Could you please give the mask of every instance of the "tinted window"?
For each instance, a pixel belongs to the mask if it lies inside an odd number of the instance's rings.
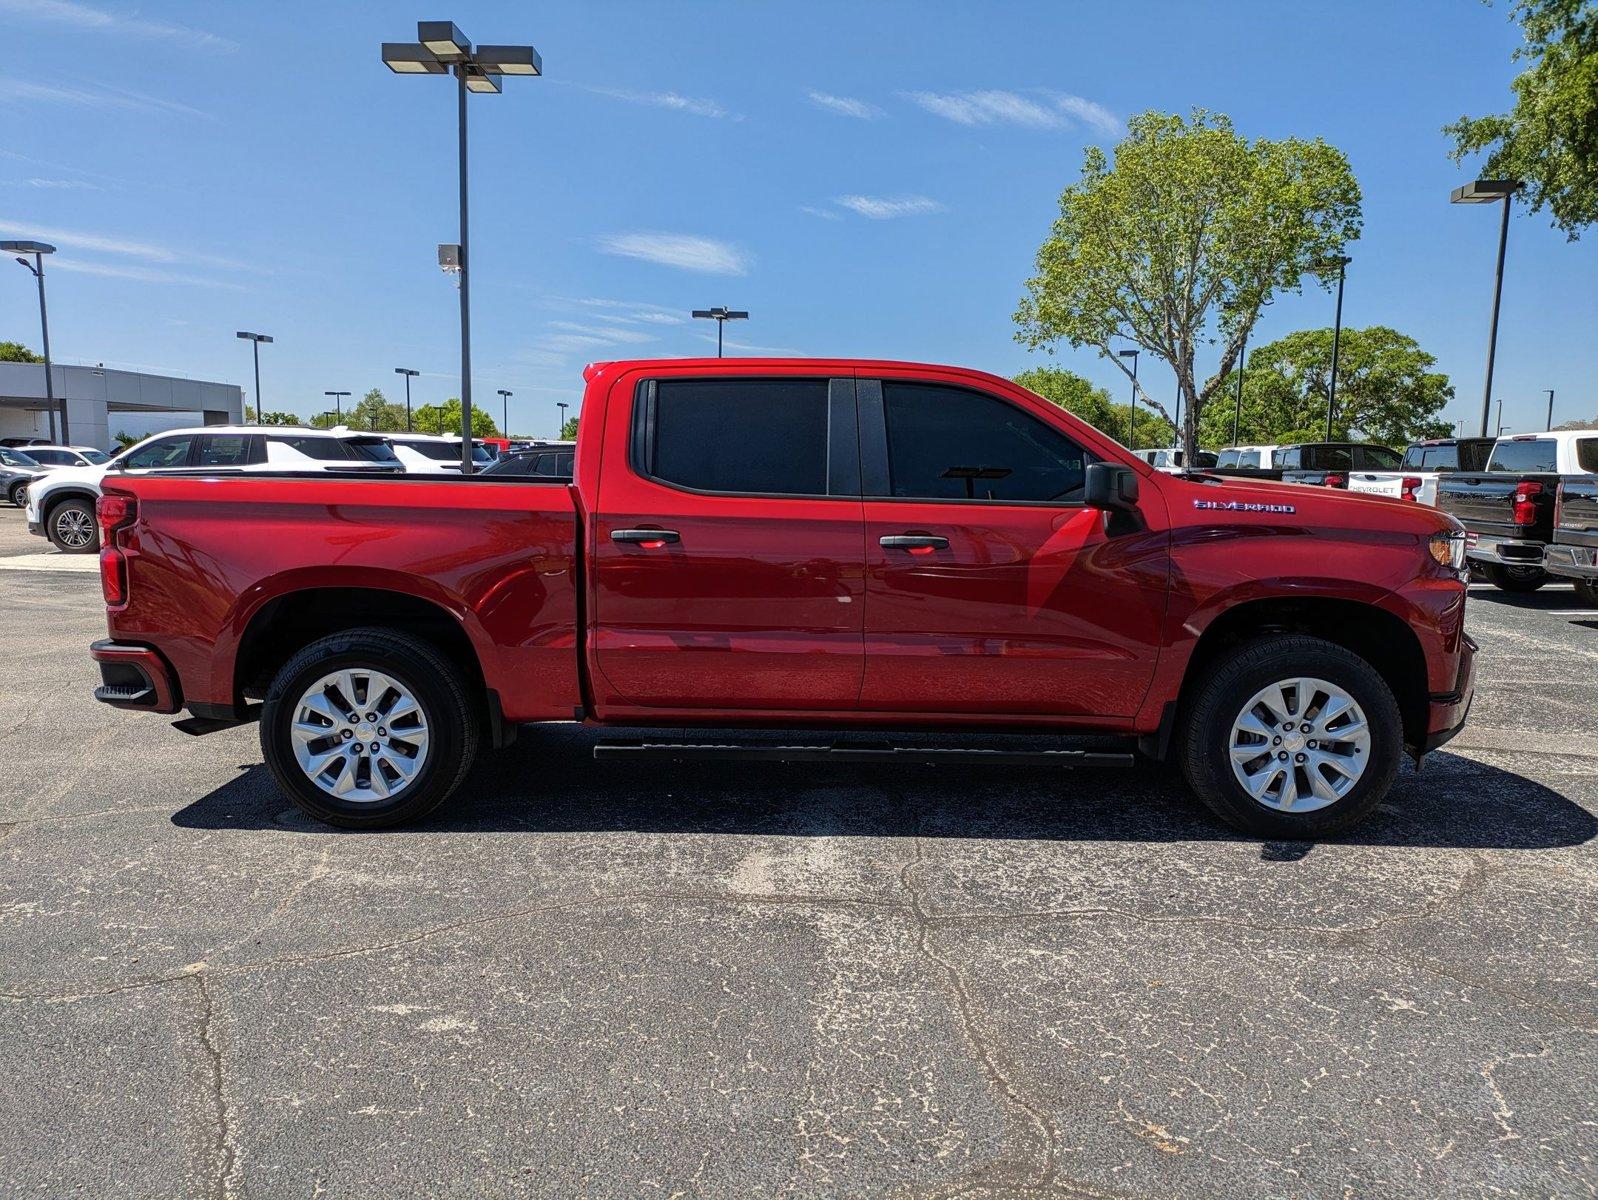
[[[1302,459],[1302,450],[1298,446],[1289,449],[1274,452],[1274,466],[1285,469],[1300,469]]]
[[[1356,449],[1361,459],[1361,466],[1368,469],[1383,470],[1396,469],[1401,466],[1402,458],[1394,451],[1384,446],[1368,445]]]
[[[1480,471],[1484,470],[1494,444],[1492,439],[1476,439],[1458,443],[1458,469],[1465,471]]]
[[[1353,459],[1352,448],[1347,446],[1323,445],[1303,448],[1302,455],[1306,469],[1319,470],[1346,471],[1351,467]]]
[[[259,459],[259,453],[264,447],[258,438],[239,434],[207,435],[199,438],[199,452],[195,463],[200,466],[223,466],[232,467],[243,466]]]
[[[160,438],[137,447],[120,460],[120,466],[124,469],[154,469],[164,467],[180,467],[186,464],[192,438],[187,436],[168,438]]]
[[[909,498],[970,499],[1022,502],[1070,501],[1079,498],[1085,480],[1086,453],[1067,437],[1010,404],[983,394],[952,387],[885,382],[883,386],[888,451],[890,495]]]
[[[414,442],[405,444],[413,450],[432,460],[458,462],[461,456],[459,447],[443,442]]]
[[[519,477],[531,474],[538,456],[532,455],[513,454],[504,456],[481,473],[486,475]]]
[[[386,440],[379,438],[359,438],[355,439],[342,439],[351,457],[363,461],[390,464],[398,464],[400,460]]]
[[[40,449],[31,452],[35,460],[41,464],[51,466],[74,466],[81,465],[76,455],[66,451],[56,450]]]
[[[1212,468],[1217,465],[1217,456],[1214,452],[1202,451],[1196,451],[1196,458],[1198,469]]]
[[[1584,472],[1598,473],[1598,437],[1577,439],[1575,443],[1576,460],[1578,469]]]
[[[271,440],[309,458],[325,461],[347,460],[349,456],[339,439],[328,437],[274,435]]]
[[[35,468],[40,465],[37,460],[22,452],[8,449],[0,449],[0,463],[10,467],[25,468]]]
[[[1551,473],[1557,470],[1556,443],[1553,439],[1528,439],[1512,441],[1501,440],[1493,448],[1487,469],[1494,472],[1529,473]]]
[[[827,494],[828,385],[826,380],[662,380],[656,385],[653,444],[649,449],[648,473],[661,480],[700,490],[717,492],[822,495]]]
[[[86,450],[81,452],[81,457],[93,465],[103,465],[110,461],[110,456],[100,450]]]
[[[1436,471],[1453,470],[1458,468],[1459,450],[1457,445],[1424,447],[1418,463],[1411,461],[1410,455],[1406,455],[1404,466],[1409,467],[1416,466],[1424,470]]]

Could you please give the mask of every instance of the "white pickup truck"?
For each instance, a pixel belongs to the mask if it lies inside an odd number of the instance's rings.
[[[1357,471],[1349,474],[1348,491],[1415,501],[1430,506],[1437,506],[1437,482],[1441,474],[1453,471],[1480,471],[1484,469],[1495,438],[1425,439],[1411,444],[1406,448],[1401,469],[1394,471]]]

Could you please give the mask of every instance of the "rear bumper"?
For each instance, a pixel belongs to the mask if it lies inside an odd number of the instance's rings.
[[[1428,734],[1419,749],[1422,755],[1436,749],[1451,740],[1465,724],[1474,694],[1474,655],[1478,645],[1469,636],[1462,634],[1459,667],[1454,690],[1441,695],[1435,694],[1429,697]]]
[[[1540,542],[1467,532],[1467,557],[1474,560],[1513,566],[1541,566],[1543,561],[1544,544]]]
[[[94,698],[114,707],[164,714],[176,713],[181,708],[181,694],[176,677],[163,657],[153,648],[101,639],[90,646],[91,657],[100,665],[102,684],[94,690]]]
[[[1544,546],[1542,565],[1550,574],[1574,579],[1598,580],[1598,548],[1560,543]]]

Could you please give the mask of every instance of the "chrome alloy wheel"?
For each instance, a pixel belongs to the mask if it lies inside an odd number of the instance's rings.
[[[94,535],[94,519],[80,509],[69,507],[59,512],[55,518],[55,528],[57,536],[63,545],[73,550],[85,548],[91,543]]]
[[[1343,798],[1361,779],[1370,760],[1371,734],[1365,714],[1353,697],[1339,686],[1320,679],[1295,677],[1264,687],[1246,703],[1232,725],[1229,749],[1232,770],[1239,784],[1256,802],[1278,811],[1304,813],[1319,810]]]
[[[413,781],[427,759],[429,738],[426,714],[410,689],[390,675],[357,667],[330,673],[307,688],[295,705],[291,734],[295,757],[304,774],[323,791],[339,800],[369,803],[393,799]]]

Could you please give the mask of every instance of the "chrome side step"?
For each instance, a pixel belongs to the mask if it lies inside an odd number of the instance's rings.
[[[1133,753],[1095,750],[1018,750],[859,744],[829,745],[780,745],[764,743],[706,744],[615,740],[598,742],[592,751],[595,759],[659,758],[677,762],[734,761],[764,761],[802,763],[825,762],[912,762],[1071,767],[1131,766],[1137,758]]]

